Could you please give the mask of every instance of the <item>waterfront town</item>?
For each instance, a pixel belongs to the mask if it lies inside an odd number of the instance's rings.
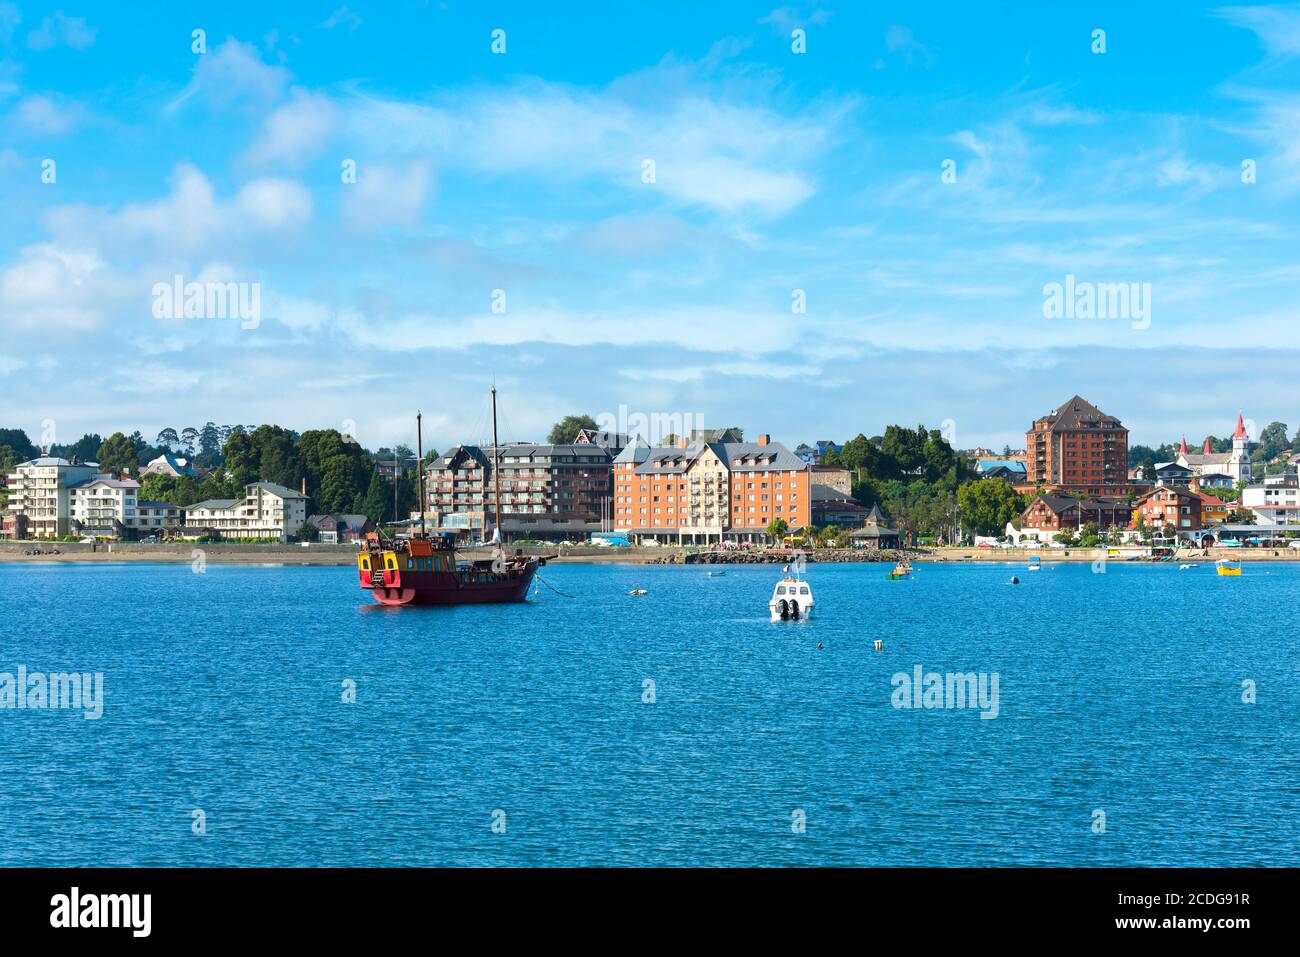
[[[1300,434],[1288,440],[1284,423],[1274,422],[1252,437],[1241,414],[1224,415],[1230,434],[1153,448],[1131,445],[1122,421],[1077,395],[1029,423],[1023,449],[953,449],[940,431],[890,425],[880,437],[802,441],[792,448],[762,433],[747,440],[741,428],[699,429],[650,444],[643,437],[600,430],[589,416],[569,416],[558,423],[546,442],[461,445],[419,459],[406,447],[367,452],[353,438],[330,429],[297,434],[276,426],[164,430],[152,446],[139,435],[88,436],[71,447],[35,447],[20,429],[0,429],[0,537],[11,540],[105,541],[356,542],[378,527],[400,534],[416,523],[470,545],[498,536],[505,543],[661,544],[726,548],[776,544],[878,549],[904,545],[1033,543],[1048,547],[1132,543],[1197,546],[1286,544],[1300,538]]]

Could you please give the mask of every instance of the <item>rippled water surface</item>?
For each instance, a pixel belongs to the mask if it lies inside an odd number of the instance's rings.
[[[765,610],[777,569],[738,566],[713,579],[700,567],[549,566],[542,575],[571,600],[543,588],[528,604],[456,609],[389,609],[372,605],[349,569],[95,565],[0,565],[0,672],[102,671],[106,702],[99,721],[63,710],[0,710],[0,865],[982,865],[1300,865],[1300,653],[1295,622],[1300,565],[1248,565],[1241,579],[1217,578],[1213,569],[1121,564],[1106,568],[921,565],[911,581],[887,582],[881,565],[811,566],[818,620],[772,625]],[[923,671],[998,674],[998,717],[986,721],[976,709],[895,709],[891,675]],[[194,810],[205,812],[207,834],[191,833]],[[1255,682],[1257,703],[1242,703],[1244,680]],[[345,680],[355,681],[356,703],[343,702]],[[491,830],[496,810],[504,811],[505,833]],[[801,810],[807,831],[791,828]]]

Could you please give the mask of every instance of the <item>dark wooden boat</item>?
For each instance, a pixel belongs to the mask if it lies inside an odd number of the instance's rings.
[[[459,562],[452,536],[426,533],[424,519],[425,503],[421,416],[417,413],[417,452],[419,467],[420,520],[418,529],[407,538],[385,543],[375,531],[367,535],[365,549],[358,554],[359,584],[381,603],[389,605],[447,605],[516,602],[525,600],[540,563],[537,557],[525,557],[518,549],[515,556],[507,559],[502,548],[499,463],[494,462],[495,498],[494,548],[492,558]],[[496,391],[493,387],[492,394],[494,456],[499,454],[496,421]]]
[[[380,603],[392,605],[446,605],[524,601],[539,564],[538,558],[519,555],[506,559],[499,548],[493,558],[459,563],[451,538],[441,535],[425,536],[417,533],[408,540],[385,545],[373,531],[367,536],[366,547],[358,556],[360,587],[369,591]]]

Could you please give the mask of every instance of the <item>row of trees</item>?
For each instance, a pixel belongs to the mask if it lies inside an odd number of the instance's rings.
[[[297,490],[305,486],[310,512],[363,514],[379,523],[406,517],[418,507],[416,456],[405,445],[370,453],[351,437],[334,429],[312,430],[300,434],[277,425],[221,427],[222,440],[218,449],[205,448],[197,458],[200,475],[146,475],[141,480],[140,499],[188,506],[203,500],[242,498],[247,484],[268,480]],[[117,432],[104,439],[90,433],[71,445],[51,447],[51,454],[83,461],[97,461],[104,472],[139,476],[143,465],[165,451],[184,451],[148,445],[138,432],[131,435]],[[0,429],[0,469],[6,474],[19,463],[40,454],[23,430]],[[403,473],[395,486],[382,478],[377,463],[398,461]],[[438,456],[432,449],[425,456],[426,464]],[[164,430],[158,438],[165,441],[172,430]],[[215,465],[203,466],[204,455]]]
[[[845,443],[839,451],[828,451],[823,463],[849,469],[853,474],[852,495],[863,506],[877,505],[905,532],[918,537],[952,537],[959,528],[979,534],[994,534],[1020,515],[1025,503],[1020,495],[1002,479],[980,480],[938,429],[889,425],[882,435],[869,438],[862,433]]]

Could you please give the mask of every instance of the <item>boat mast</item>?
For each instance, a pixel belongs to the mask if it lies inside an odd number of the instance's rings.
[[[496,400],[497,392],[494,384],[491,391],[492,405],[493,433],[493,467],[494,489],[494,527],[499,543],[504,544],[504,537],[501,527],[500,494],[500,465],[499,444],[497,428],[497,407]]]
[[[420,526],[421,535],[425,533],[425,502],[422,442],[422,414],[417,410],[417,460],[418,480],[417,485],[419,498]]]

